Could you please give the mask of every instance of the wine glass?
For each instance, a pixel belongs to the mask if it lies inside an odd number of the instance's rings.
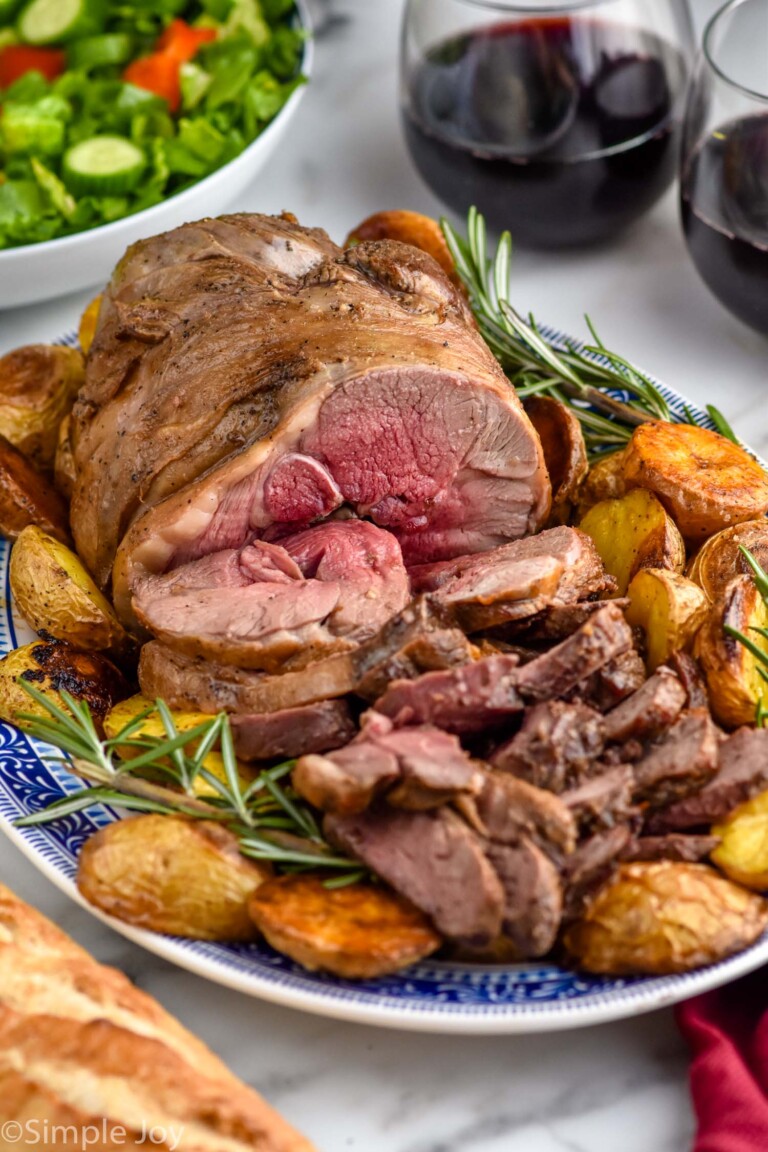
[[[768,0],[731,0],[712,19],[705,30],[702,49],[695,67],[686,111],[681,164],[681,207],[683,226],[689,252],[703,281],[726,308],[757,331],[768,335]]]
[[[645,213],[674,180],[693,37],[687,0],[572,0],[555,4],[532,0],[517,4],[499,0],[407,0],[401,52],[401,104],[406,141],[417,170],[442,201],[463,215],[474,203],[495,229],[510,228],[517,243],[554,248],[593,242],[615,235]]]

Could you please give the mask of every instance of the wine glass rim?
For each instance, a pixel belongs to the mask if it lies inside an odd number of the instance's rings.
[[[709,66],[717,76],[732,88],[754,99],[768,104],[768,84],[765,91],[760,91],[753,89],[737,80],[726,72],[716,61],[712,39],[721,19],[728,14],[748,3],[753,3],[755,0],[727,0],[724,4],[715,12],[706,25],[703,37],[703,52]]]

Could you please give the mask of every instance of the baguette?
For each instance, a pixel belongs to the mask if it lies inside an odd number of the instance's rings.
[[[98,1150],[153,1147],[182,1152],[314,1152],[312,1145],[297,1133],[251,1089],[236,1078],[221,1061],[158,1004],[117,971],[99,964],[60,930],[0,884],[0,1150],[17,1150],[26,1143],[56,1144],[55,1125],[69,1126],[69,1144]]]

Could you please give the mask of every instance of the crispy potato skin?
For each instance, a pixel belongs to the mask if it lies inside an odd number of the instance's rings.
[[[581,918],[567,927],[563,943],[572,962],[590,973],[612,975],[665,975],[685,972],[723,959],[751,945],[768,924],[768,907],[763,899],[726,879],[707,865],[664,862],[622,864],[615,878],[600,889]]]
[[[241,856],[233,833],[212,822],[195,822],[177,816],[143,815],[136,818],[120,820],[100,830],[86,842],[79,857],[77,883],[82,896],[104,912],[134,926],[188,938],[236,942],[253,940],[258,935],[248,912],[248,902],[271,872],[266,866]]]
[[[570,503],[587,475],[588,467],[586,447],[580,423],[573,412],[558,400],[544,396],[533,396],[525,402],[525,410],[540,439],[552,487],[552,508],[551,519],[564,523],[569,519]]]
[[[113,739],[126,725],[140,714],[153,706],[155,702],[139,694],[118,702],[104,718],[104,728],[106,736]],[[186,712],[171,709],[171,714],[178,733],[190,730],[211,719],[210,714]],[[166,732],[159,714],[155,708],[141,723],[135,734],[165,739]],[[205,758],[204,767],[220,780],[226,783],[226,775],[222,758],[218,751],[212,751]],[[202,797],[218,795],[215,788],[204,779],[198,778],[195,782],[195,793]],[[238,762],[239,776],[244,786],[253,780],[258,773],[250,766]],[[136,749],[129,746],[117,746],[116,751],[121,758],[127,758],[136,754]],[[193,740],[184,749],[191,754],[200,742]]]
[[[607,570],[617,580],[619,595],[624,595],[630,582],[639,570],[649,567],[681,572],[685,563],[685,547],[681,536],[674,523],[654,495],[642,489],[636,489],[615,500],[601,501],[588,511],[579,524],[580,529],[592,538]]]
[[[29,525],[20,534],[11,552],[9,575],[12,594],[23,617],[35,631],[43,631],[57,639],[64,640],[84,650],[111,651],[117,656],[131,650],[132,643],[116,616],[110,604],[99,590],[77,555],[58,540],[34,525]]]
[[[99,654],[81,652],[61,640],[39,640],[10,652],[0,660],[0,719],[14,723],[18,711],[44,716],[49,715],[20,687],[19,680],[26,681],[58,705],[61,691],[67,691],[76,699],[88,703],[98,727],[115,701],[128,695],[129,689],[121,673],[109,661]]]
[[[436,220],[423,214],[407,210],[389,210],[375,213],[364,220],[350,232],[343,247],[370,241],[385,240],[396,240],[422,250],[435,259],[445,273],[458,287],[462,286],[439,224]]]
[[[71,416],[69,413],[60,423],[56,451],[54,462],[54,479],[56,488],[67,501],[71,500],[76,478],[76,472],[70,438]]]
[[[0,432],[39,468],[46,470],[53,467],[60,423],[70,411],[77,393],[84,381],[84,362],[79,350],[61,346],[31,345],[16,349],[0,358]]]
[[[737,574],[751,574],[751,569],[740,550],[741,546],[748,548],[764,568],[768,568],[768,520],[762,518],[736,525],[714,535],[703,544],[688,566],[688,576],[702,588],[712,602],[717,602],[722,599],[727,585]]]
[[[31,524],[36,524],[51,535],[66,543],[69,539],[67,506],[61,496],[43,476],[39,473],[28,459],[4,437],[0,434],[0,534],[11,540],[15,540],[24,528]]]
[[[712,834],[721,838],[721,844],[712,852],[711,859],[729,878],[751,889],[762,891],[768,890],[768,792],[764,792],[738,806],[725,821],[712,827]]]
[[[577,510],[581,517],[592,507],[603,500],[617,499],[623,496],[626,490],[623,467],[624,451],[622,450],[601,455],[590,467],[577,495]]]
[[[624,477],[628,488],[645,488],[655,492],[674,519],[684,537],[692,543],[699,543],[711,535],[735,524],[756,519],[768,510],[768,476],[746,451],[717,433],[692,425],[653,422],[642,425],[635,430],[624,456]]]
[[[646,640],[646,663],[649,673],[668,660],[673,652],[689,650],[696,634],[707,618],[709,611],[709,601],[700,587],[679,573],[663,569],[644,568],[637,573],[630,583],[627,592],[630,602],[625,614],[630,626],[643,628]]]
[[[758,699],[768,705],[768,685],[759,674],[757,660],[739,641],[725,633],[724,628],[729,626],[748,636],[759,646],[768,650],[768,644],[758,633],[750,632],[752,627],[768,627],[768,611],[751,576],[742,575],[734,578],[727,586],[722,599],[713,609],[696,636],[694,653],[700,662],[706,679],[710,705],[715,718],[726,727],[736,727],[743,724],[754,724]]]
[[[89,302],[81,316],[78,331],[78,337],[83,356],[87,356],[94,338],[97,326],[102,299],[102,295],[100,294]]]
[[[328,890],[317,877],[294,875],[269,881],[256,892],[250,903],[251,916],[270,944],[310,970],[321,970],[347,978],[370,978],[395,972],[434,952],[440,945],[441,939],[421,912],[387,889],[370,884],[356,883],[340,889]]]

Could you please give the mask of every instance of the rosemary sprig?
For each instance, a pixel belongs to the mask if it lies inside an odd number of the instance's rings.
[[[744,646],[757,660],[757,673],[768,686],[768,649],[762,646],[739,630],[730,625],[724,625],[724,632]],[[746,548],[740,545],[740,551],[751,568],[756,586],[763,602],[768,609],[768,575],[752,553]],[[756,712],[755,723],[757,727],[768,727],[768,707],[762,693],[756,704]],[[749,629],[764,640],[768,640],[768,628],[758,626],[754,626]]]
[[[293,760],[265,769],[247,784],[240,779],[229,720],[223,712],[186,731],[178,732],[169,707],[160,699],[107,740],[100,737],[87,704],[62,691],[59,706],[32,685],[20,679],[19,683],[47,714],[17,713],[16,722],[31,736],[57,748],[66,755],[48,758],[69,763],[76,773],[90,783],[38,812],[15,821],[20,828],[43,824],[104,803],[139,812],[181,814],[191,819],[216,820],[234,832],[242,855],[273,863],[278,871],[287,872],[311,868],[336,872],[333,886],[348,884],[367,874],[358,862],[336,852],[324,839],[314,813],[289,784]],[[155,709],[162,720],[165,737],[141,734],[141,721]],[[225,775],[223,780],[211,773],[204,763],[209,752],[218,745]],[[204,780],[214,792],[204,799],[197,795],[196,784]]]
[[[673,421],[674,417],[661,393],[652,381],[622,357],[606,348],[588,316],[586,321],[593,342],[580,347],[571,341],[556,342],[543,335],[532,315],[524,319],[509,300],[512,241],[509,231],[502,234],[493,257],[488,255],[487,232],[483,216],[473,206],[468,213],[466,237],[462,237],[444,217],[441,226],[457,272],[465,288],[479,329],[522,399],[542,392],[570,406],[581,422],[587,447],[592,456],[623,447],[639,424],[653,420]],[[739,442],[723,415],[711,405],[706,408],[718,431],[735,442]],[[628,396],[628,401],[614,396],[615,391]],[[696,423],[691,414],[686,413],[686,421]]]

